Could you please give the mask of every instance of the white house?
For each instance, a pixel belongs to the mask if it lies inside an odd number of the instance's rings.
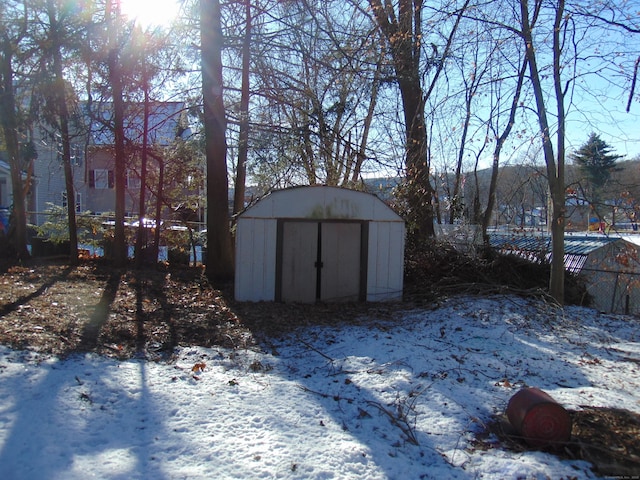
[[[236,255],[235,298],[240,301],[277,301],[302,303],[348,301],[383,301],[402,299],[405,231],[405,221],[376,196],[358,191],[326,186],[294,187],[271,192],[238,216],[236,235]]]

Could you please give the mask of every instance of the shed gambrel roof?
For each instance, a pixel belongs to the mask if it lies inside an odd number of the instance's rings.
[[[240,214],[238,218],[282,218],[333,219],[370,220],[400,222],[404,223],[404,220],[379,198],[374,194],[338,187],[320,185],[316,186],[293,187],[270,192]]]
[[[490,236],[490,243],[492,247],[504,253],[514,254],[539,263],[551,261],[551,237],[547,235],[516,235],[494,234]],[[605,246],[623,239],[619,237],[601,236],[575,236],[565,236],[564,243],[564,264],[567,271],[573,273],[579,273],[583,268],[589,254]]]

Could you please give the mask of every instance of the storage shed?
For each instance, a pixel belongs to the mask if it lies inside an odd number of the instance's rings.
[[[587,235],[566,235],[564,240],[564,264],[566,272],[583,276],[587,291],[591,297],[591,307],[607,313],[640,314],[640,235],[623,237],[593,234]],[[551,238],[547,235],[494,235],[490,238],[492,246],[503,253],[517,255],[532,261],[549,263],[551,259]]]
[[[236,247],[235,298],[240,301],[274,301],[302,303],[348,301],[386,301],[402,299],[405,231],[405,221],[374,195],[342,188],[323,186],[297,187],[271,192],[239,215],[237,222]]]

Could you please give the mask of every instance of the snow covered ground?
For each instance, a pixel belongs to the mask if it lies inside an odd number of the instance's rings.
[[[394,322],[372,319],[369,326],[321,327],[299,330],[264,347],[264,352],[184,347],[170,363],[141,360],[118,361],[87,354],[64,359],[0,347],[0,479],[272,479],[439,479],[596,478],[585,461],[563,461],[552,455],[536,451],[513,452],[498,448],[485,451],[472,448],[473,434],[496,413],[503,413],[510,398],[524,385],[540,387],[569,409],[583,405],[619,407],[640,413],[640,331],[638,319],[601,315],[591,310],[571,307],[561,311],[533,301],[509,296],[487,298],[457,297],[434,309],[407,310]]]

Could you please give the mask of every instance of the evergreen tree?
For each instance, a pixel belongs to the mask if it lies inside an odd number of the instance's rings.
[[[604,141],[595,133],[591,133],[587,142],[574,153],[569,156],[578,165],[596,194],[602,189],[609,179],[618,159],[624,156],[611,153],[613,148]]]

